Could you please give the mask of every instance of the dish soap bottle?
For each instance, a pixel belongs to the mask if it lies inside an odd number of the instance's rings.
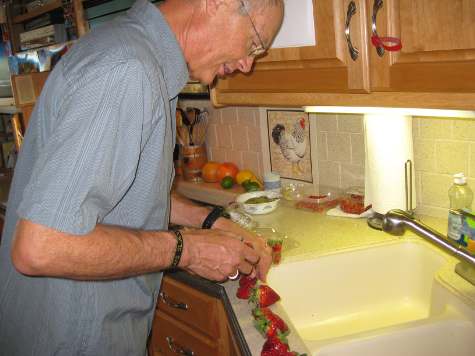
[[[448,192],[450,203],[450,207],[448,219],[448,237],[459,243],[463,240],[463,215],[460,211],[466,211],[470,213],[473,199],[473,192],[467,183],[467,180],[463,173],[458,173],[453,176],[453,183]]]

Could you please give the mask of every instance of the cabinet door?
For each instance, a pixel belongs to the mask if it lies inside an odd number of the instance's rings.
[[[252,104],[252,93],[321,92],[345,92],[360,93],[369,91],[369,83],[366,20],[366,16],[364,0],[313,0],[315,25],[316,45],[303,47],[276,49],[271,49],[266,56],[257,60],[252,75],[238,73],[224,80],[219,80],[213,94],[214,100],[219,104],[240,104],[246,102]],[[354,3],[355,13],[350,18],[348,30],[353,45],[360,52],[355,60],[351,58],[345,32],[348,10],[350,2]],[[292,3],[292,7],[299,4]]]
[[[220,356],[220,352],[217,344],[194,329],[188,327],[171,316],[158,310],[155,317],[151,339],[152,345],[151,349],[153,353],[166,356],[181,355],[193,355]]]
[[[475,92],[475,0],[383,0],[381,9],[377,11],[376,26],[379,36],[393,36],[401,38],[403,46],[401,52],[386,52],[381,58],[376,52],[374,46],[370,50],[371,74],[371,87],[373,91],[439,92],[453,93],[462,92]],[[374,4],[379,0],[367,0],[369,24],[371,30],[371,18],[375,13]]]

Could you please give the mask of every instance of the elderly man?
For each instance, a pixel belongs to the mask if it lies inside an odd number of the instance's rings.
[[[279,28],[283,15],[283,3],[277,0],[168,0],[155,7],[146,0],[138,0],[128,12],[80,39],[55,67],[47,81],[31,118],[16,168],[9,198],[6,221],[0,253],[0,354],[9,356],[40,355],[144,355],[163,270],[176,267],[212,280],[221,281],[239,272],[265,278],[271,262],[269,251],[262,240],[217,214],[170,193],[173,176],[172,152],[175,140],[174,115],[178,93],[190,77],[207,84],[236,70],[250,72],[255,57],[265,52]],[[194,227],[181,232],[167,231],[169,222]]]

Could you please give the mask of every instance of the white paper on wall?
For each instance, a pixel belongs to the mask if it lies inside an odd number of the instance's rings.
[[[312,0],[284,0],[285,6],[285,12],[282,26],[273,43],[271,48],[281,48],[292,47],[313,46],[316,44],[316,39],[315,26],[313,12],[313,4]]]

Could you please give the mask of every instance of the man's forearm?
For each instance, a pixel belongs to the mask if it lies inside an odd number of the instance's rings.
[[[165,269],[170,265],[176,248],[176,240],[172,232],[160,231],[144,231],[106,225],[98,225],[91,233],[81,236],[66,234],[50,228],[22,219],[18,224],[12,252],[13,261],[17,269],[24,274],[66,278],[82,280],[97,280],[121,278]]]
[[[171,215],[170,219],[172,223],[180,225],[193,227],[200,228],[203,222],[209,213],[210,209],[206,207],[197,205],[190,200],[175,192],[172,192],[171,197]]]

